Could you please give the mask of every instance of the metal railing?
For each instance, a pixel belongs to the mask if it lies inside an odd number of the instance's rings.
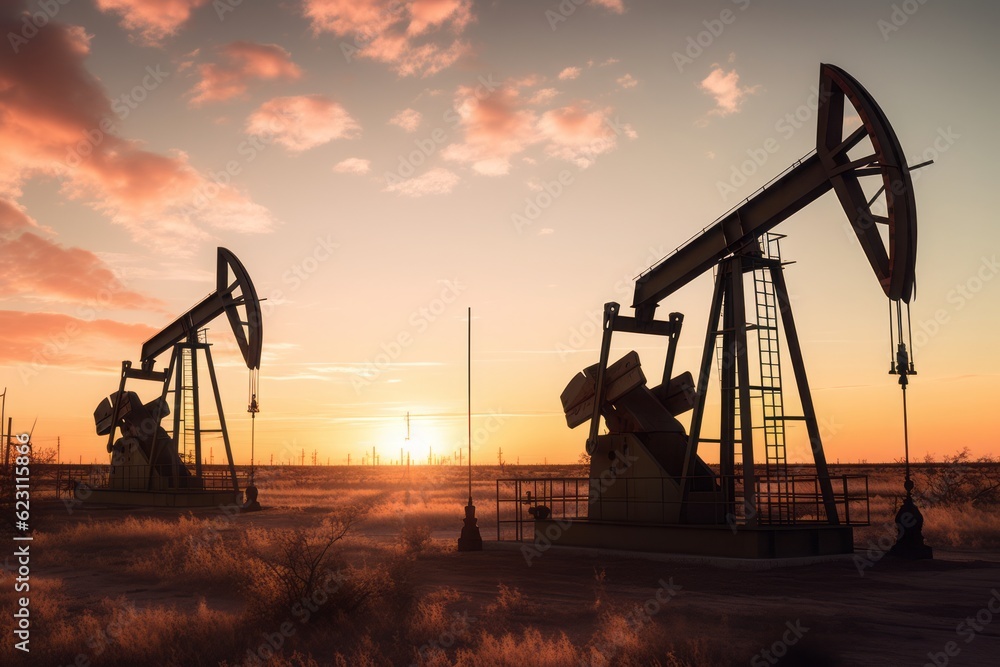
[[[758,477],[755,482],[753,507],[745,502],[741,475],[688,478],[690,491],[687,502],[680,501],[679,480],[668,477],[620,477],[616,479],[584,478],[510,478],[497,480],[497,541],[522,541],[535,538],[531,527],[526,536],[524,524],[543,517],[563,521],[588,520],[653,525],[719,525],[740,526],[751,524],[782,526],[813,525],[829,525],[819,478],[815,475],[788,475],[776,477]],[[840,475],[830,477],[838,519],[841,525],[864,526],[870,523],[870,506],[867,475]],[[539,507],[546,516],[532,515],[528,510]]]
[[[169,483],[169,477],[155,477],[152,488],[148,489],[149,467],[145,465],[116,466],[113,478],[111,465],[104,464],[87,466],[59,466],[55,473],[56,496],[60,499],[64,495],[72,496],[75,485],[82,485],[91,489],[103,489],[112,488],[142,491],[218,491],[233,490],[232,476],[228,469],[210,470],[204,469],[200,480],[193,475],[182,479],[181,484],[175,485]],[[237,484],[243,490],[249,482],[249,467],[236,467]]]

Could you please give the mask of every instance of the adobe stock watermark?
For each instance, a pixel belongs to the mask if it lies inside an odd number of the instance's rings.
[[[953,130],[950,124],[947,128],[941,127],[936,128],[936,135],[929,145],[922,151],[909,158],[909,163],[913,165],[939,161],[942,156],[949,151],[962,136]],[[866,209],[860,208],[856,212],[858,217],[852,225],[852,220],[845,220],[842,226],[843,230],[850,243],[856,237],[855,224],[863,231],[879,224]],[[894,197],[903,195],[904,182],[899,179],[894,179],[889,186],[889,190]],[[872,214],[887,215],[886,199],[880,198],[872,207]],[[916,183],[922,176],[923,170],[910,171],[910,183]]]
[[[687,37],[684,52],[674,51],[672,57],[679,73],[683,73],[684,67],[692,64],[712,46],[718,38],[722,36],[726,28],[736,22],[738,14],[731,9],[725,7],[716,18],[702,20],[702,24],[705,29]],[[751,0],[732,0],[732,4],[736,5],[741,12],[746,10],[751,5]]]
[[[891,5],[892,10],[887,20],[883,19],[877,20],[876,24],[882,36],[884,42],[888,42],[891,35],[901,29],[919,10],[929,0],[905,0],[901,3]]]
[[[915,353],[931,342],[952,319],[953,312],[961,311],[969,302],[973,300],[1000,271],[1000,264],[997,260],[997,255],[989,257],[982,257],[981,262],[976,271],[963,282],[957,284],[947,292],[945,299],[947,303],[953,306],[951,310],[940,308],[936,309],[931,318],[923,318],[916,322],[912,328],[912,348],[911,353]]]
[[[768,138],[758,147],[747,149],[748,159],[738,164],[731,165],[729,178],[725,181],[717,181],[716,188],[724,202],[741,187],[747,183],[748,179],[767,163],[771,156],[779,152],[781,144],[778,138],[773,136]],[[814,117],[820,107],[829,97],[819,91],[818,87],[813,86],[805,102],[778,119],[774,125],[774,130],[782,140],[787,141],[800,129]]]
[[[794,621],[787,621],[785,625],[787,629],[783,633],[780,639],[776,641],[770,646],[763,649],[753,656],[750,662],[751,667],[764,667],[778,664],[781,658],[788,654],[790,648],[798,643],[810,629],[802,625],[801,619]]]
[[[299,290],[302,286],[316,275],[324,265],[332,259],[341,245],[333,241],[332,234],[324,236],[317,236],[313,247],[290,265],[281,273],[281,281],[285,287],[272,289],[261,302],[261,308],[262,316],[268,316],[279,306],[288,302],[288,297]]]
[[[554,351],[558,354],[560,361],[565,361],[573,353],[583,350],[587,344],[603,331],[603,308],[596,308],[587,312],[582,321],[575,325],[570,327],[566,339],[557,343],[554,347]],[[655,247],[650,246],[643,262],[622,276],[613,286],[614,293],[622,298],[630,294],[634,285],[634,277],[645,271],[663,258],[666,254],[662,247]]]
[[[416,149],[400,154],[397,158],[397,167],[395,171],[385,171],[384,176],[384,184],[386,189],[397,187],[401,184],[415,175],[419,167],[423,166],[433,155],[447,143],[450,132],[460,126],[462,118],[454,108],[449,108],[442,114],[442,120],[448,125],[449,129],[440,126],[431,131],[427,137],[412,140]],[[477,105],[487,98],[500,87],[501,82],[494,80],[492,73],[477,78],[478,82],[472,93]]]
[[[51,22],[65,5],[69,4],[72,0],[37,0],[38,11],[23,13],[21,27],[17,33],[10,31],[7,36],[13,52],[17,55],[21,48],[37,35],[39,31]]]
[[[574,175],[568,170],[562,170],[554,181],[544,181],[536,193],[525,198],[525,204],[522,209],[511,214],[511,221],[518,234],[523,233],[524,229],[536,223],[544,212],[561,196],[574,181]],[[627,136],[632,138],[636,136],[634,130],[626,123],[622,123],[619,118],[604,118],[604,123],[611,131],[615,137]],[[606,136],[594,140],[589,146],[596,148],[609,140]],[[587,167],[578,167],[579,173]],[[582,151],[586,153],[591,151]]]
[[[363,368],[352,376],[351,383],[356,393],[360,393],[362,389],[371,385],[415,342],[416,337],[426,332],[431,325],[441,317],[466,289],[465,285],[456,279],[441,281],[441,289],[438,295],[426,304],[414,310],[407,319],[408,327],[402,330],[390,340],[382,342],[379,347],[380,351],[364,363]]]
[[[588,500],[588,507],[597,503],[605,492],[616,484],[619,479],[640,457],[614,449],[614,459],[611,465],[601,472],[599,476],[590,480],[591,485]],[[531,568],[533,559],[540,557],[552,547],[573,524],[572,519],[553,518],[551,523],[545,527],[544,533],[536,529],[534,533],[534,540],[532,544],[522,544],[521,553],[527,566]]]
[[[956,627],[956,634],[963,639],[965,644],[969,644],[991,624],[995,615],[1000,614],[1000,592],[995,588],[990,591],[991,596],[985,605],[973,615],[962,620]],[[959,655],[962,649],[957,641],[950,641],[945,644],[942,651],[934,652],[928,652],[929,661],[925,663],[923,667],[946,667],[951,663],[951,659]]]
[[[242,5],[243,0],[213,0],[212,5],[220,22],[224,21],[227,14],[235,11],[238,7]]]
[[[561,0],[558,4],[546,10],[544,16],[550,27],[551,31],[556,31],[560,23],[567,21],[576,11],[578,7],[588,2],[590,0]]]
[[[109,283],[96,291],[96,295],[77,306],[74,319],[70,319],[60,331],[48,335],[44,340],[38,341],[38,345],[30,361],[21,362],[17,367],[18,374],[23,384],[28,385],[32,378],[39,376],[43,370],[68,352],[74,340],[84,333],[83,324],[93,322],[102,314],[113,308],[117,295],[128,290],[124,281],[125,273],[117,267],[110,267],[111,278]]]
[[[369,33],[359,32],[354,38],[353,43],[341,41],[339,46],[346,62],[351,63],[357,54],[369,46],[379,34],[373,32]],[[380,10],[377,16],[367,22],[374,25],[384,24],[387,19],[391,23],[400,18],[405,8],[405,4],[399,0],[392,0]]]
[[[145,67],[145,74],[139,83],[112,100],[111,107],[119,121],[123,121],[144,102],[148,99],[150,94],[154,91],[170,76],[171,72],[162,70],[160,64]],[[76,168],[97,149],[114,131],[114,121],[109,117],[104,117],[99,121],[98,126],[83,132],[83,138],[71,147],[62,163],[69,168]]]
[[[244,167],[255,161],[260,154],[271,145],[277,135],[281,131],[288,116],[284,119],[274,118],[269,119],[269,124],[259,133],[251,134],[237,145],[236,152],[238,159],[231,159],[226,162],[223,169],[209,172],[209,178],[204,179],[205,182],[194,189],[190,204],[186,205],[183,210],[186,215],[191,215],[206,208],[223,190],[231,185],[236,177],[242,173]]]
[[[477,622],[478,618],[469,615],[467,611],[460,612],[454,612],[452,624],[436,638],[425,643],[416,650],[420,660],[420,664],[424,664],[454,645],[459,640],[467,637],[473,626]],[[410,667],[418,667],[418,663],[411,663]]]
[[[683,586],[674,583],[672,576],[667,580],[661,579],[657,582],[659,587],[652,596],[639,605],[635,605],[624,618],[631,633],[637,633],[643,629],[682,590]],[[621,650],[626,640],[618,634],[614,637],[598,642],[591,649],[598,654],[589,660],[585,658],[580,660],[580,667],[603,667],[614,664],[614,659]]]

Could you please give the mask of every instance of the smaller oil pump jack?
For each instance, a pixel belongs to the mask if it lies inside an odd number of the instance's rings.
[[[163,506],[209,506],[239,503],[241,495],[210,345],[204,335],[205,326],[225,313],[250,374],[250,418],[258,413],[257,381],[262,349],[261,305],[246,269],[232,252],[220,246],[217,253],[216,290],[143,344],[138,368],[123,360],[118,391],[100,402],[94,413],[97,435],[108,435],[107,450],[112,459],[106,486],[76,490],[76,497],[87,502]],[[228,474],[221,479],[210,478],[203,469],[203,437],[207,433],[221,433],[228,464]],[[219,428],[203,429],[199,382],[199,355],[204,356],[212,388]],[[161,384],[159,396],[144,404],[137,393],[126,389],[127,380],[142,380]],[[247,508],[256,508],[256,489],[251,481],[247,488]],[[169,397],[173,399],[172,434],[159,424],[171,413]],[[155,370],[156,358],[170,350],[167,368]],[[181,439],[192,447],[189,457],[182,457]]]
[[[557,517],[535,521],[536,534],[559,535],[559,544],[663,551],[714,556],[781,557],[852,553],[854,524],[867,522],[867,479],[861,495],[851,495],[848,476],[830,476],[794,320],[775,227],[832,189],[837,196],[890,305],[890,323],[899,341],[898,361],[893,367],[903,383],[913,370],[906,357],[902,311],[915,294],[916,212],[910,169],[896,135],[881,108],[859,82],[839,67],[825,64],[820,67],[817,145],[810,153],[636,279],[632,316],[621,315],[619,303],[605,304],[600,361],[574,377],[560,396],[570,428],[589,422],[590,479],[584,517],[576,515],[567,530]],[[653,318],[659,303],[695,278],[714,269],[715,285],[697,383],[689,371],[675,376],[673,368],[683,315],[671,312],[667,321]],[[667,354],[659,385],[649,387],[635,351],[609,364],[613,332],[656,335],[667,340]],[[797,475],[786,456],[785,427],[792,421],[805,423],[813,475]],[[779,331],[784,333],[802,414],[786,414],[781,394]],[[718,363],[720,403],[718,439],[703,434],[713,360]],[[759,369],[751,369],[749,349],[755,338]],[[566,505],[566,498],[539,498],[553,508]],[[687,431],[676,417],[690,411],[692,416]],[[885,213],[873,206],[884,194]],[[608,432],[598,435],[602,416]],[[744,285],[752,273],[752,292]],[[717,471],[705,461],[719,461]]]

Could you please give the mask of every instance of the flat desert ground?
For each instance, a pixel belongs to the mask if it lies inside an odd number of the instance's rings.
[[[788,562],[715,559],[552,546],[539,553],[517,542],[497,541],[496,478],[582,475],[581,467],[475,467],[473,492],[485,549],[461,554],[456,549],[468,489],[462,467],[270,467],[257,471],[263,511],[236,515],[220,507],[188,511],[91,505],[44,498],[33,505],[30,655],[15,650],[9,631],[0,652],[4,664],[81,665],[575,665],[996,665],[1000,647],[1000,530],[993,508],[941,502],[925,507],[927,542],[934,547],[935,560],[911,562],[883,555],[902,472],[895,468],[872,470],[872,526],[855,530],[856,555]],[[7,625],[16,602],[9,559],[1,598]]]

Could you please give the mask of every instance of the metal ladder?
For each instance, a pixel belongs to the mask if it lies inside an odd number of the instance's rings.
[[[755,330],[757,334],[759,359],[759,384],[755,388],[760,394],[762,419],[760,427],[764,435],[766,476],[768,483],[766,490],[769,502],[765,503],[767,522],[780,523],[788,521],[788,504],[784,500],[789,491],[785,430],[785,418],[782,393],[778,312],[778,305],[770,270],[762,265],[753,271],[756,312]],[[760,244],[763,258],[780,262],[780,240],[785,235],[769,233],[760,238]]]
[[[182,373],[182,383],[179,389],[182,393],[182,412],[180,416],[181,425],[178,446],[182,462],[186,464],[194,462],[188,458],[194,454],[194,402],[192,360],[192,349],[182,349],[181,353]],[[188,445],[192,447],[189,455]]]

